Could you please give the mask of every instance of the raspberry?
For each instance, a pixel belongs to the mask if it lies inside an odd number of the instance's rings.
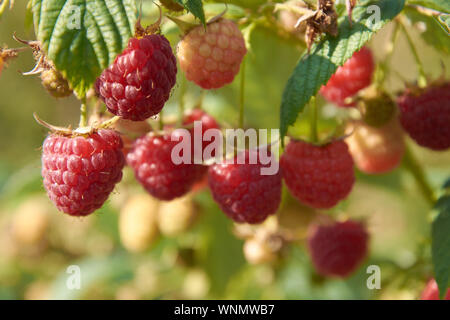
[[[96,84],[99,95],[106,104],[109,111],[118,116],[135,121],[144,120],[159,113],[170,96],[170,92],[176,81],[176,76],[177,70],[176,63],[176,59],[173,53],[169,42],[164,36],[155,34],[145,36],[139,39],[133,38],[129,40],[128,46],[102,74]]]
[[[308,237],[307,242],[313,265],[318,273],[324,276],[339,277],[345,278],[355,271],[363,261],[367,255],[368,249],[368,242],[369,236],[364,226],[360,223],[350,220],[343,222],[335,222],[330,225],[313,225],[308,232]]]
[[[346,139],[348,145],[356,165],[361,171],[370,174],[385,173],[391,171],[399,165],[403,157],[405,149],[405,144],[402,131],[397,119],[394,118],[388,123],[382,127],[376,128],[369,126],[363,122],[358,122],[349,126],[349,131],[353,130],[352,134]]]
[[[255,224],[263,222],[268,216],[275,213],[279,206],[281,199],[281,175],[280,171],[273,175],[261,175],[261,168],[268,166],[260,163],[259,156],[257,164],[249,164],[250,152],[258,152],[256,151],[245,151],[245,164],[237,164],[237,155],[232,163],[217,164],[209,168],[208,175],[209,184],[213,197],[225,214],[236,222],[241,223],[248,223]]]
[[[133,168],[136,178],[150,194],[158,199],[167,201],[184,195],[191,190],[191,188],[198,176],[197,167],[192,164],[175,164],[172,160],[171,155],[173,147],[180,143],[177,141],[171,141],[171,134],[165,134],[160,136],[150,133],[136,140],[131,151],[127,155],[127,163]]]
[[[102,206],[114,188],[115,184],[121,180],[124,163],[124,158],[121,151],[122,141],[120,137],[114,130],[100,130],[91,134],[87,137],[79,136],[68,137],[55,134],[49,135],[44,142],[42,158],[42,175],[44,179],[44,186],[50,199],[57,207],[61,211],[73,216],[86,216]]]
[[[345,102],[346,98],[352,97],[357,93],[371,84],[372,76],[375,67],[373,56],[369,48],[363,47],[359,52],[355,52],[352,57],[342,66],[338,68],[335,74],[333,74],[327,84],[321,88],[320,93],[328,100],[342,107],[349,107],[354,106],[354,104]]]
[[[33,246],[37,245],[45,238],[50,222],[50,214],[52,210],[48,201],[44,196],[39,195],[28,198],[19,206],[13,217],[12,226],[12,233],[16,241],[20,244],[27,246]]]
[[[239,71],[242,60],[247,51],[245,45],[245,41],[241,32],[235,23],[230,20],[224,19],[223,19],[208,25],[206,31],[203,26],[199,26],[190,31],[178,44],[177,54],[180,62],[180,67],[186,74],[187,79],[194,82],[201,87],[205,89],[215,89],[220,88],[227,84],[231,83]]]
[[[161,204],[158,213],[157,218],[158,228],[162,234],[168,237],[173,237],[183,233],[192,225],[196,217],[196,212],[194,203],[191,196],[189,195],[169,202],[165,202]]]
[[[301,18],[301,14],[289,9],[281,10],[279,14],[279,21],[282,27],[288,32],[293,34],[297,36],[304,35],[306,27],[306,23],[302,23],[296,28],[297,21]],[[303,1],[293,0],[285,2],[285,6],[286,5],[293,8],[307,9],[306,5]]]
[[[68,83],[61,73],[55,69],[51,68],[50,69],[44,70],[41,74],[42,85],[53,97],[58,98],[66,97],[71,95],[72,91],[70,88]]]
[[[430,87],[420,94],[416,95],[409,90],[399,97],[397,102],[401,111],[400,120],[404,129],[410,136],[414,140],[420,145],[427,148],[439,151],[448,149],[450,145],[450,82],[443,85]]]
[[[384,92],[374,91],[375,96],[362,100],[359,104],[362,110],[364,122],[373,127],[380,127],[386,124],[394,115],[396,110],[396,106],[394,102],[389,95]]]
[[[421,296],[421,300],[440,300],[439,295],[439,291],[438,286],[435,280],[436,279],[433,279],[429,280]],[[450,300],[450,289],[448,289],[444,298],[444,300]]]
[[[210,129],[220,129],[219,125],[213,117],[209,115],[205,112],[199,109],[195,109],[188,113],[185,117],[183,123],[185,126],[192,125],[192,127],[195,121],[201,121],[202,125],[202,129],[201,136],[203,138],[205,132]],[[199,175],[197,181],[199,181],[203,179],[208,169],[208,166],[202,165],[196,165]],[[192,138],[191,143],[192,151],[191,149],[192,158],[192,162],[194,159],[194,151],[195,153],[194,144],[194,129],[193,127],[190,129],[191,136]],[[201,148],[202,156],[204,149],[213,141],[204,141],[202,138],[202,150]],[[212,156],[215,156],[215,153],[213,151]],[[204,161],[209,159],[203,159]]]
[[[260,264],[269,263],[275,261],[277,257],[276,253],[264,240],[253,237],[246,240],[244,244],[243,249],[244,255],[248,263],[256,265]]]
[[[2,58],[0,56],[0,76],[2,71],[3,68],[4,62]]]
[[[126,249],[132,252],[141,252],[146,250],[156,239],[158,235],[158,229],[156,221],[156,217],[159,204],[157,200],[146,194],[139,194],[137,195],[133,195],[126,203],[120,212],[119,225],[119,231],[121,242]]]
[[[324,209],[333,207],[341,200],[345,198],[350,192],[355,182],[353,161],[346,144],[341,141],[335,141],[324,146],[317,146],[301,141],[291,141],[287,146],[280,162],[283,174],[287,187],[295,197],[303,203],[313,208]]]

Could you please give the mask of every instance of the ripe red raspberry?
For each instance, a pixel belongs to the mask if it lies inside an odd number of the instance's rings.
[[[397,101],[401,112],[400,119],[402,125],[405,130],[419,145],[435,150],[447,150],[450,146],[450,82],[443,85],[430,87],[420,94],[416,95],[408,89]]]
[[[73,216],[86,216],[102,206],[114,188],[115,184],[121,180],[124,163],[124,158],[121,151],[122,141],[119,135],[114,130],[99,130],[86,137],[80,136],[68,137],[57,134],[50,134],[43,143],[42,166],[42,175],[44,179],[43,183],[49,197],[59,210]]]
[[[171,134],[165,134],[160,136],[150,133],[139,138],[135,141],[132,149],[127,155],[127,163],[133,168],[136,178],[151,195],[161,200],[171,200],[184,195],[189,192],[198,175],[196,166],[192,164],[175,164],[172,159],[171,155],[173,147],[179,143],[178,141],[171,141]]]
[[[257,163],[250,165],[250,152],[258,152],[256,151],[245,151],[245,164],[237,164],[237,155],[234,159],[232,163],[217,164],[210,167],[208,173],[208,178],[209,184],[213,197],[225,214],[236,222],[241,223],[248,223],[255,224],[263,222],[268,216],[275,213],[280,205],[281,197],[281,175],[280,171],[273,175],[261,175],[261,168],[270,166],[261,164],[259,157]]]
[[[364,226],[360,223],[349,220],[343,222],[336,222],[330,225],[313,225],[308,232],[308,237],[307,242],[313,265],[318,273],[324,276],[339,277],[346,278],[359,267],[367,255],[368,251],[368,242],[369,236]]]
[[[397,119],[393,118],[390,122],[379,128],[375,128],[368,125],[361,121],[351,124],[348,129],[351,134],[346,140],[356,165],[361,171],[370,174],[377,174],[389,172],[397,167],[400,163],[403,157],[405,149],[405,145],[403,133]]]
[[[245,41],[241,32],[237,26],[233,21],[225,19],[220,20],[208,25],[206,31],[203,26],[199,26],[190,31],[178,44],[177,54],[180,62],[180,67],[186,74],[187,79],[194,82],[201,87],[205,89],[213,89],[220,88],[227,84],[231,83],[239,71],[242,60],[247,51],[245,45]]]
[[[344,141],[335,141],[323,146],[317,146],[301,141],[292,141],[287,145],[280,162],[285,181],[288,188],[294,196],[303,203],[311,207],[321,209],[331,208],[348,195],[352,188],[355,181],[353,160]]]
[[[373,72],[375,67],[373,56],[369,48],[363,47],[359,52],[355,52],[352,57],[342,66],[338,68],[335,74],[333,74],[327,84],[321,88],[320,93],[328,100],[342,107],[350,107],[355,105],[346,103],[345,104],[345,99],[354,95],[371,84]]]
[[[187,114],[184,119],[183,124],[186,126],[194,126],[194,121],[201,121],[202,126],[201,135],[202,140],[201,151],[201,155],[198,156],[202,156],[205,149],[212,141],[204,141],[203,138],[206,131],[210,129],[219,129],[220,127],[214,118],[202,110],[200,109],[194,109]],[[209,167],[205,165],[196,165],[199,175],[197,181],[202,181]],[[194,127],[189,129],[191,136],[191,147],[192,161],[194,161],[195,144],[194,146],[195,136]],[[215,156],[214,151],[211,156]],[[209,159],[203,159],[204,161]]]
[[[164,36],[154,34],[145,36],[139,39],[133,38],[129,40],[128,46],[102,74],[96,84],[96,88],[101,98],[106,104],[109,111],[118,116],[135,121],[144,120],[159,113],[170,96],[170,92],[176,81],[176,76],[177,70],[176,63],[176,59],[173,53],[169,42]]]
[[[436,282],[435,279],[430,279],[432,280],[429,280],[423,292],[422,293],[421,300],[440,300],[439,295],[439,290]],[[448,289],[444,298],[444,300],[450,300],[450,289]]]

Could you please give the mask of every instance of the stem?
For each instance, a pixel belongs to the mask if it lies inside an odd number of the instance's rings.
[[[79,127],[83,127],[87,126],[87,108],[86,97],[84,97],[81,99],[80,116]]]
[[[427,180],[426,176],[422,167],[414,156],[409,147],[406,147],[405,155],[403,162],[406,169],[412,174],[422,193],[424,197],[430,204],[432,207],[435,203],[437,201],[432,188]]]
[[[240,99],[239,118],[239,128],[243,128],[244,126],[244,112],[245,92],[245,72],[246,62],[246,58],[244,58],[242,62],[241,69],[241,73],[240,92]]]
[[[315,97],[312,97],[310,101],[309,107],[311,108],[310,128],[310,136],[311,142],[315,143],[318,142],[318,132],[317,127],[318,115],[318,111],[317,102]]]
[[[417,69],[419,73],[418,83],[420,87],[424,87],[427,85],[427,81],[423,66],[420,59],[417,51],[411,38],[406,29],[405,25],[402,23],[403,32],[404,32],[406,38],[411,51],[414,57],[416,64]]]
[[[398,22],[394,24],[394,28],[392,32],[391,38],[388,44],[384,61],[381,65],[381,75],[378,80],[377,83],[381,86],[384,82],[386,78],[387,71],[391,61],[394,51],[400,28],[400,26]]]
[[[163,113],[162,109],[161,112],[159,114],[159,130],[162,131],[164,130]]]

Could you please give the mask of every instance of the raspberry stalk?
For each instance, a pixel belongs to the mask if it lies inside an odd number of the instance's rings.
[[[239,128],[244,128],[244,113],[245,93],[245,74],[246,60],[244,56],[242,63],[241,64],[241,73],[240,92],[240,100],[239,119]]]
[[[407,41],[415,60],[417,69],[419,74],[418,81],[418,85],[421,87],[426,87],[427,85],[427,80],[422,63],[420,59],[417,51],[410,36],[407,31],[405,26],[402,22],[401,24],[402,28]]]
[[[411,173],[420,189],[424,197],[432,207],[435,204],[436,200],[433,190],[428,181],[422,167],[414,156],[409,147],[406,147],[404,158],[404,167]]]
[[[318,142],[318,131],[317,127],[318,115],[318,109],[316,97],[312,97],[310,101],[309,107],[311,108],[310,133],[311,142],[314,143]]]
[[[80,113],[80,118],[79,127],[85,127],[87,124],[87,108],[86,97],[83,97],[81,100]]]

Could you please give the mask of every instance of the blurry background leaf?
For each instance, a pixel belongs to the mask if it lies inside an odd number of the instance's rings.
[[[175,0],[180,4],[197,18],[205,25],[206,24],[205,15],[203,7],[203,3],[202,0]]]
[[[67,284],[68,280],[73,274],[67,272],[67,269],[62,271],[60,275],[54,280],[50,293],[50,298],[60,300],[71,300],[82,299],[83,297],[92,287],[109,281],[121,279],[131,279],[133,275],[130,261],[125,258],[124,254],[119,253],[114,255],[106,257],[88,258],[78,261],[74,261],[73,265],[79,267],[81,279],[80,289],[76,289],[70,288]]]
[[[68,1],[60,0],[33,0],[33,10],[35,31],[38,40],[42,42],[43,47],[49,57],[54,63],[57,69],[61,71],[79,97],[83,97],[93,84],[102,71],[112,63],[117,54],[121,52],[134,32],[134,25],[136,21],[137,10],[133,0],[121,1],[117,0],[105,1],[96,0],[92,1],[80,0],[72,0]]]
[[[450,13],[450,2],[447,0],[407,0],[408,4],[411,4],[423,6],[428,8],[437,10],[443,12]]]
[[[450,54],[450,38],[448,34],[434,17],[430,17],[419,13],[418,11],[406,7],[405,11],[406,15],[410,18],[413,23],[425,23],[425,30],[420,32],[423,40],[437,49],[442,51],[443,53]]]
[[[444,27],[442,28],[446,28],[446,31],[445,29],[443,30],[447,32],[447,36],[449,34],[450,30],[450,14],[445,14],[447,15],[440,15],[438,18],[438,22]]]
[[[445,195],[438,199],[435,209],[439,212],[432,224],[432,259],[436,281],[439,287],[441,299],[444,296],[449,284],[450,276],[450,201],[450,195]]]
[[[288,126],[294,124],[298,115],[312,96],[316,94],[321,86],[326,83],[338,67],[342,65],[372,37],[375,32],[381,29],[384,25],[395,17],[403,8],[404,4],[404,0],[382,0],[377,2],[369,1],[360,1],[358,6],[353,10],[353,20],[355,21],[351,27],[346,16],[339,19],[339,33],[338,37],[333,37],[329,35],[321,42],[313,47],[310,54],[307,54],[302,57],[290,78],[285,88],[283,95],[280,113],[280,125],[281,137],[287,133]],[[377,23],[373,23],[374,18],[371,13],[367,12],[368,7],[375,3],[379,7],[381,18]]]

